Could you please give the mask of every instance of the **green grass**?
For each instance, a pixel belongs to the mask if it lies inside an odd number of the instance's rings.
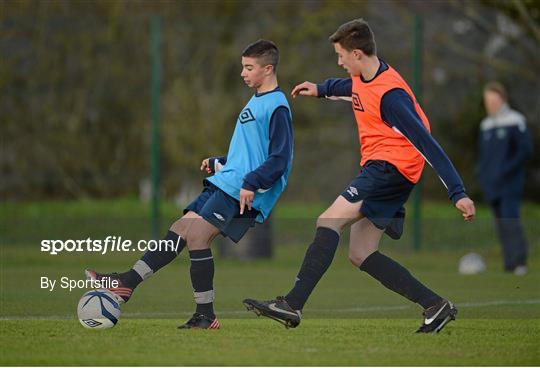
[[[387,290],[347,263],[345,249],[340,248],[332,266],[317,288],[304,311],[304,320],[298,329],[286,330],[275,322],[265,320],[243,310],[241,300],[246,297],[272,297],[286,291],[294,277],[303,254],[302,247],[278,248],[274,260],[244,262],[216,258],[216,309],[222,323],[221,331],[179,331],[174,327],[188,318],[193,308],[187,261],[184,255],[137,290],[131,302],[123,306],[123,315],[118,326],[110,330],[100,331],[87,330],[78,324],[75,313],[76,304],[83,291],[58,290],[50,292],[38,288],[40,275],[58,278],[63,275],[75,278],[80,277],[82,268],[90,264],[105,270],[123,269],[138,256],[115,254],[109,257],[64,254],[54,257],[40,254],[34,250],[6,247],[2,257],[2,307],[0,365],[517,365],[539,365],[540,357],[537,342],[540,338],[540,271],[540,259],[534,255],[529,275],[519,278],[500,272],[497,257],[488,258],[488,272],[470,278],[455,273],[458,255],[446,252],[412,254],[394,251],[388,253],[399,260],[429,285],[457,303],[460,317],[439,335],[419,336],[412,333],[420,321],[420,309]]]
[[[417,335],[412,333],[420,323],[420,309],[382,286],[347,262],[345,243],[339,249],[333,264],[313,294],[304,310],[304,318],[299,328],[287,330],[273,321],[258,318],[242,309],[241,300],[246,297],[269,298],[283,294],[291,286],[313,232],[312,218],[321,209],[291,205],[276,213],[276,227],[286,234],[279,236],[272,260],[242,261],[226,259],[216,256],[216,310],[222,324],[220,331],[178,331],[175,326],[189,318],[194,308],[189,275],[189,263],[184,254],[136,290],[132,301],[122,307],[122,316],[118,326],[110,330],[96,331],[84,329],[76,319],[76,303],[84,291],[57,290],[50,292],[39,288],[40,276],[82,278],[82,268],[92,265],[103,271],[124,270],[139,257],[138,253],[115,253],[105,256],[87,253],[66,253],[54,256],[39,252],[39,238],[102,236],[112,228],[115,235],[145,236],[147,222],[142,216],[146,208],[130,200],[111,204],[111,212],[107,213],[107,201],[69,204],[55,203],[19,205],[13,216],[9,216],[11,204],[0,211],[2,226],[0,254],[0,365],[374,365],[540,365],[540,256],[536,238],[531,239],[530,273],[522,278],[502,273],[499,249],[495,244],[480,249],[487,262],[487,272],[476,276],[463,276],[456,273],[458,260],[467,250],[462,243],[479,243],[484,235],[457,231],[455,249],[444,247],[426,248],[418,253],[412,252],[406,240],[383,242],[382,251],[398,260],[429,286],[456,303],[459,310],[458,319],[438,335]],[[174,216],[175,207],[164,209],[168,216]],[[296,222],[305,213],[309,221]],[[537,208],[531,205],[528,210],[535,216]],[[14,228],[18,220],[26,226]],[[39,231],[27,225],[35,222]]]
[[[440,335],[411,335],[409,320],[363,319],[326,319],[306,320],[299,329],[291,330],[280,329],[270,321],[229,319],[223,321],[223,328],[218,331],[178,331],[169,320],[126,320],[112,330],[104,331],[85,331],[74,321],[26,321],[26,326],[19,321],[2,321],[2,347],[9,346],[9,352],[2,356],[2,365],[241,365],[259,366],[264,365],[286,366],[295,365],[371,365],[537,365],[539,360],[538,345],[539,331],[532,321],[501,320],[486,325],[486,320],[467,320],[448,328]],[[9,341],[5,341],[4,334],[9,336]]]
[[[5,202],[0,205],[0,243],[23,245],[39,243],[42,239],[80,239],[88,237],[101,239],[108,235],[119,235],[129,239],[147,239],[150,233],[149,206],[131,197],[112,200],[52,201],[24,203]],[[427,249],[456,249],[488,252],[492,249],[497,249],[498,241],[494,230],[492,217],[489,209],[482,205],[477,206],[477,219],[472,223],[465,223],[456,209],[448,202],[438,202],[424,201],[422,205],[422,244]],[[273,222],[275,243],[284,245],[297,244],[304,244],[311,239],[316,219],[330,203],[317,202],[308,204],[285,202],[279,204],[271,217]],[[525,203],[522,212],[522,222],[531,247],[540,249],[540,227],[536,226],[540,219],[540,205],[532,203]],[[181,208],[168,201],[162,203],[162,215],[161,228],[164,233],[171,222],[180,216]],[[383,243],[403,249],[412,247],[412,216],[408,216],[403,237],[398,243],[384,238]],[[348,234],[344,233],[343,242],[347,242]]]

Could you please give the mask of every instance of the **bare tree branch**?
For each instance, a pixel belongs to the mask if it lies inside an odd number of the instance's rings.
[[[523,38],[517,37],[510,34],[502,34],[496,26],[480,15],[480,13],[468,2],[461,3],[455,0],[450,2],[451,6],[460,11],[479,28],[490,34],[497,34],[501,35],[513,43],[513,45],[519,48],[536,67],[540,67],[540,61],[538,57],[538,49],[532,50],[529,45],[525,42]]]
[[[522,0],[513,0],[512,3],[516,8],[525,26],[530,30],[536,41],[540,46],[540,28],[530,16],[528,13],[526,8]]]
[[[537,81],[537,74],[534,70],[525,69],[510,62],[489,57],[480,52],[467,48],[445,36],[440,36],[444,39],[440,41],[448,48],[461,56],[466,58],[476,63],[489,66],[499,71],[506,73],[510,73],[532,81]]]

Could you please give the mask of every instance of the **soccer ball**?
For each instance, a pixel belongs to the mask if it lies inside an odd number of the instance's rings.
[[[484,261],[482,257],[476,253],[472,252],[465,255],[460,259],[459,264],[459,273],[465,275],[472,275],[481,273],[486,270],[486,266]]]
[[[118,321],[121,313],[120,307],[113,293],[104,289],[87,291],[81,298],[78,304],[77,312],[80,323],[85,327],[91,329],[104,329],[114,327]]]

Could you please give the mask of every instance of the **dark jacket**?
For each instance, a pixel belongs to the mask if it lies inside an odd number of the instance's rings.
[[[518,112],[505,105],[497,115],[487,117],[481,122],[478,146],[479,150],[479,156],[477,166],[477,175],[486,200],[490,202],[503,197],[522,197],[525,178],[525,162],[532,152],[532,144],[524,116]]]

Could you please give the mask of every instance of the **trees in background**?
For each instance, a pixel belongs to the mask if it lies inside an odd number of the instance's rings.
[[[190,2],[106,1],[84,2],[54,1],[7,1],[0,4],[0,76],[1,172],[0,193],[4,199],[17,199],[62,197],[79,198],[138,194],[140,182],[149,176],[150,106],[149,15],[157,14],[162,17],[162,130],[163,190],[169,196],[202,180],[197,165],[203,157],[225,153],[238,113],[251,94],[240,79],[240,53],[247,44],[261,38],[273,39],[281,49],[281,61],[278,69],[281,88],[288,92],[293,85],[304,80],[320,81],[328,77],[346,75],[337,65],[333,50],[327,39],[338,25],[354,17],[365,17],[374,28],[381,56],[411,80],[412,13],[424,16],[425,31],[424,106],[432,123],[434,132],[463,174],[468,188],[475,190],[473,170],[478,123],[482,116],[481,87],[486,80],[498,78],[507,84],[514,103],[528,118],[538,147],[539,87],[537,73],[539,60],[538,7],[535,2],[517,0],[513,2],[487,1],[483,2],[321,1],[290,2],[226,1]],[[358,170],[358,144],[353,116],[347,103],[304,99],[292,101],[295,128],[296,162],[286,197],[296,199],[316,199],[340,192],[335,183],[346,183]],[[540,198],[540,163],[537,159],[531,165],[528,195],[532,198]],[[426,169],[426,190],[436,196],[443,195],[435,175]]]

